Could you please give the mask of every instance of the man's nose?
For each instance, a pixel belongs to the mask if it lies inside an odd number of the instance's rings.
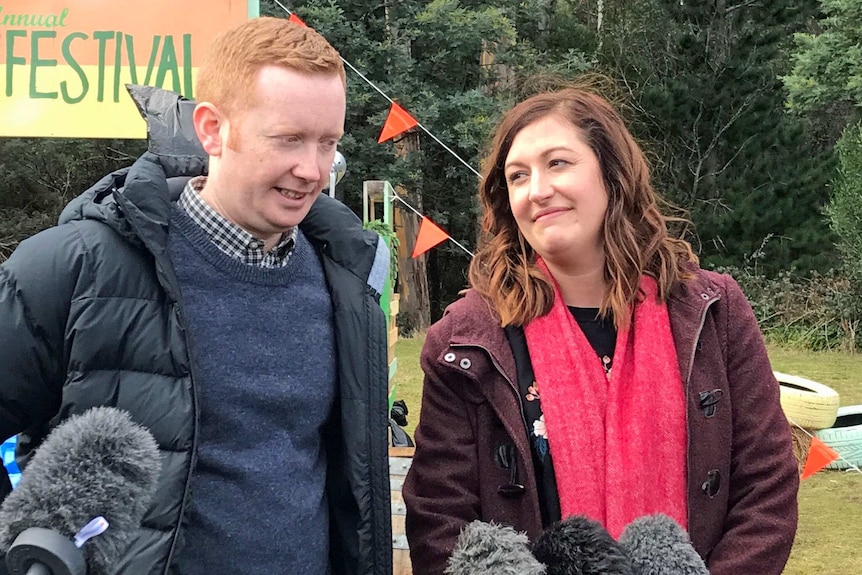
[[[293,175],[298,178],[310,182],[316,182],[322,179],[325,171],[322,167],[316,146],[310,145],[305,145],[295,158],[295,164],[292,170]]]

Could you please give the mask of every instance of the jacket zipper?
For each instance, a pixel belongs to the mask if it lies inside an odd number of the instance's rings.
[[[191,344],[179,301],[174,301],[175,312],[178,325],[183,334],[184,341],[187,352],[187,358],[189,369],[190,390],[192,402],[193,415],[192,444],[189,462],[189,467],[180,506],[178,518],[174,533],[168,552],[163,575],[169,575],[178,540],[183,524],[183,519],[188,503],[192,479],[196,463],[199,423],[199,408],[197,395],[195,387],[194,363],[191,354]]]
[[[383,397],[378,397],[380,393],[375,393],[376,386],[372,375],[374,362],[373,352],[369,352],[367,364],[369,371],[369,405],[366,432],[370,450],[369,479],[369,488],[373,501],[374,497],[375,487],[378,482],[378,472],[376,462],[383,459],[374,437],[373,406],[380,405],[387,405],[385,391]],[[381,548],[384,547],[378,539],[377,528],[381,523],[378,513],[378,505],[372,503],[369,510],[371,517],[370,531],[374,540],[371,545],[368,558],[373,572],[377,572],[379,567],[386,564],[386,558],[381,556]],[[363,298],[368,316],[368,325],[374,333],[379,333],[380,329],[375,329],[376,325],[380,318],[375,309],[381,309],[374,299]],[[388,356],[384,361],[384,372],[388,373]],[[368,346],[367,350],[378,349],[378,346]],[[384,317],[383,333],[387,330]],[[384,384],[383,390],[387,389],[388,384]],[[386,552],[390,543],[386,542]],[[359,558],[361,562],[362,557],[360,552]],[[378,319],[375,322],[375,315]]]

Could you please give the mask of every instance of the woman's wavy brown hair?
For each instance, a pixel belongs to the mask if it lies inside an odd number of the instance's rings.
[[[686,264],[698,261],[688,242],[669,236],[668,223],[681,219],[663,215],[659,208],[660,199],[651,186],[649,169],[643,153],[626,127],[620,115],[607,100],[586,89],[566,88],[535,95],[518,104],[503,117],[496,130],[484,165],[479,194],[483,209],[481,244],[469,268],[468,277],[470,285],[496,308],[503,325],[523,325],[551,310],[554,294],[553,287],[536,265],[536,254],[520,233],[510,207],[504,165],[514,138],[525,127],[548,116],[555,116],[570,122],[597,156],[608,195],[608,206],[602,229],[605,258],[605,275],[609,288],[602,301],[600,312],[604,317],[611,311],[618,330],[628,324],[631,307],[637,296],[640,276],[646,274],[657,279],[660,300],[666,301],[672,287],[687,276]]]

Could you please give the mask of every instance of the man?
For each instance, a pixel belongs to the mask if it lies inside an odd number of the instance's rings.
[[[346,207],[322,194],[345,120],[345,73],[338,53],[316,32],[276,18],[256,18],[217,38],[198,73],[194,128],[208,158],[208,175],[191,178],[177,200],[169,185],[179,163],[146,152],[131,168],[109,175],[64,209],[59,225],[24,241],[0,271],[0,436],[18,433],[21,462],[61,420],[97,405],[117,406],[151,431],[162,449],[160,485],[139,532],[116,571],[125,574],[391,574],[390,512],[386,444],[386,342],[384,316],[377,302],[389,259],[384,245]]]

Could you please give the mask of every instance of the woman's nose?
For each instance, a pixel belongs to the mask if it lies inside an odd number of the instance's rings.
[[[533,202],[541,202],[546,200],[553,195],[553,189],[548,180],[548,179],[539,173],[535,172],[531,176],[529,184],[529,199]]]

